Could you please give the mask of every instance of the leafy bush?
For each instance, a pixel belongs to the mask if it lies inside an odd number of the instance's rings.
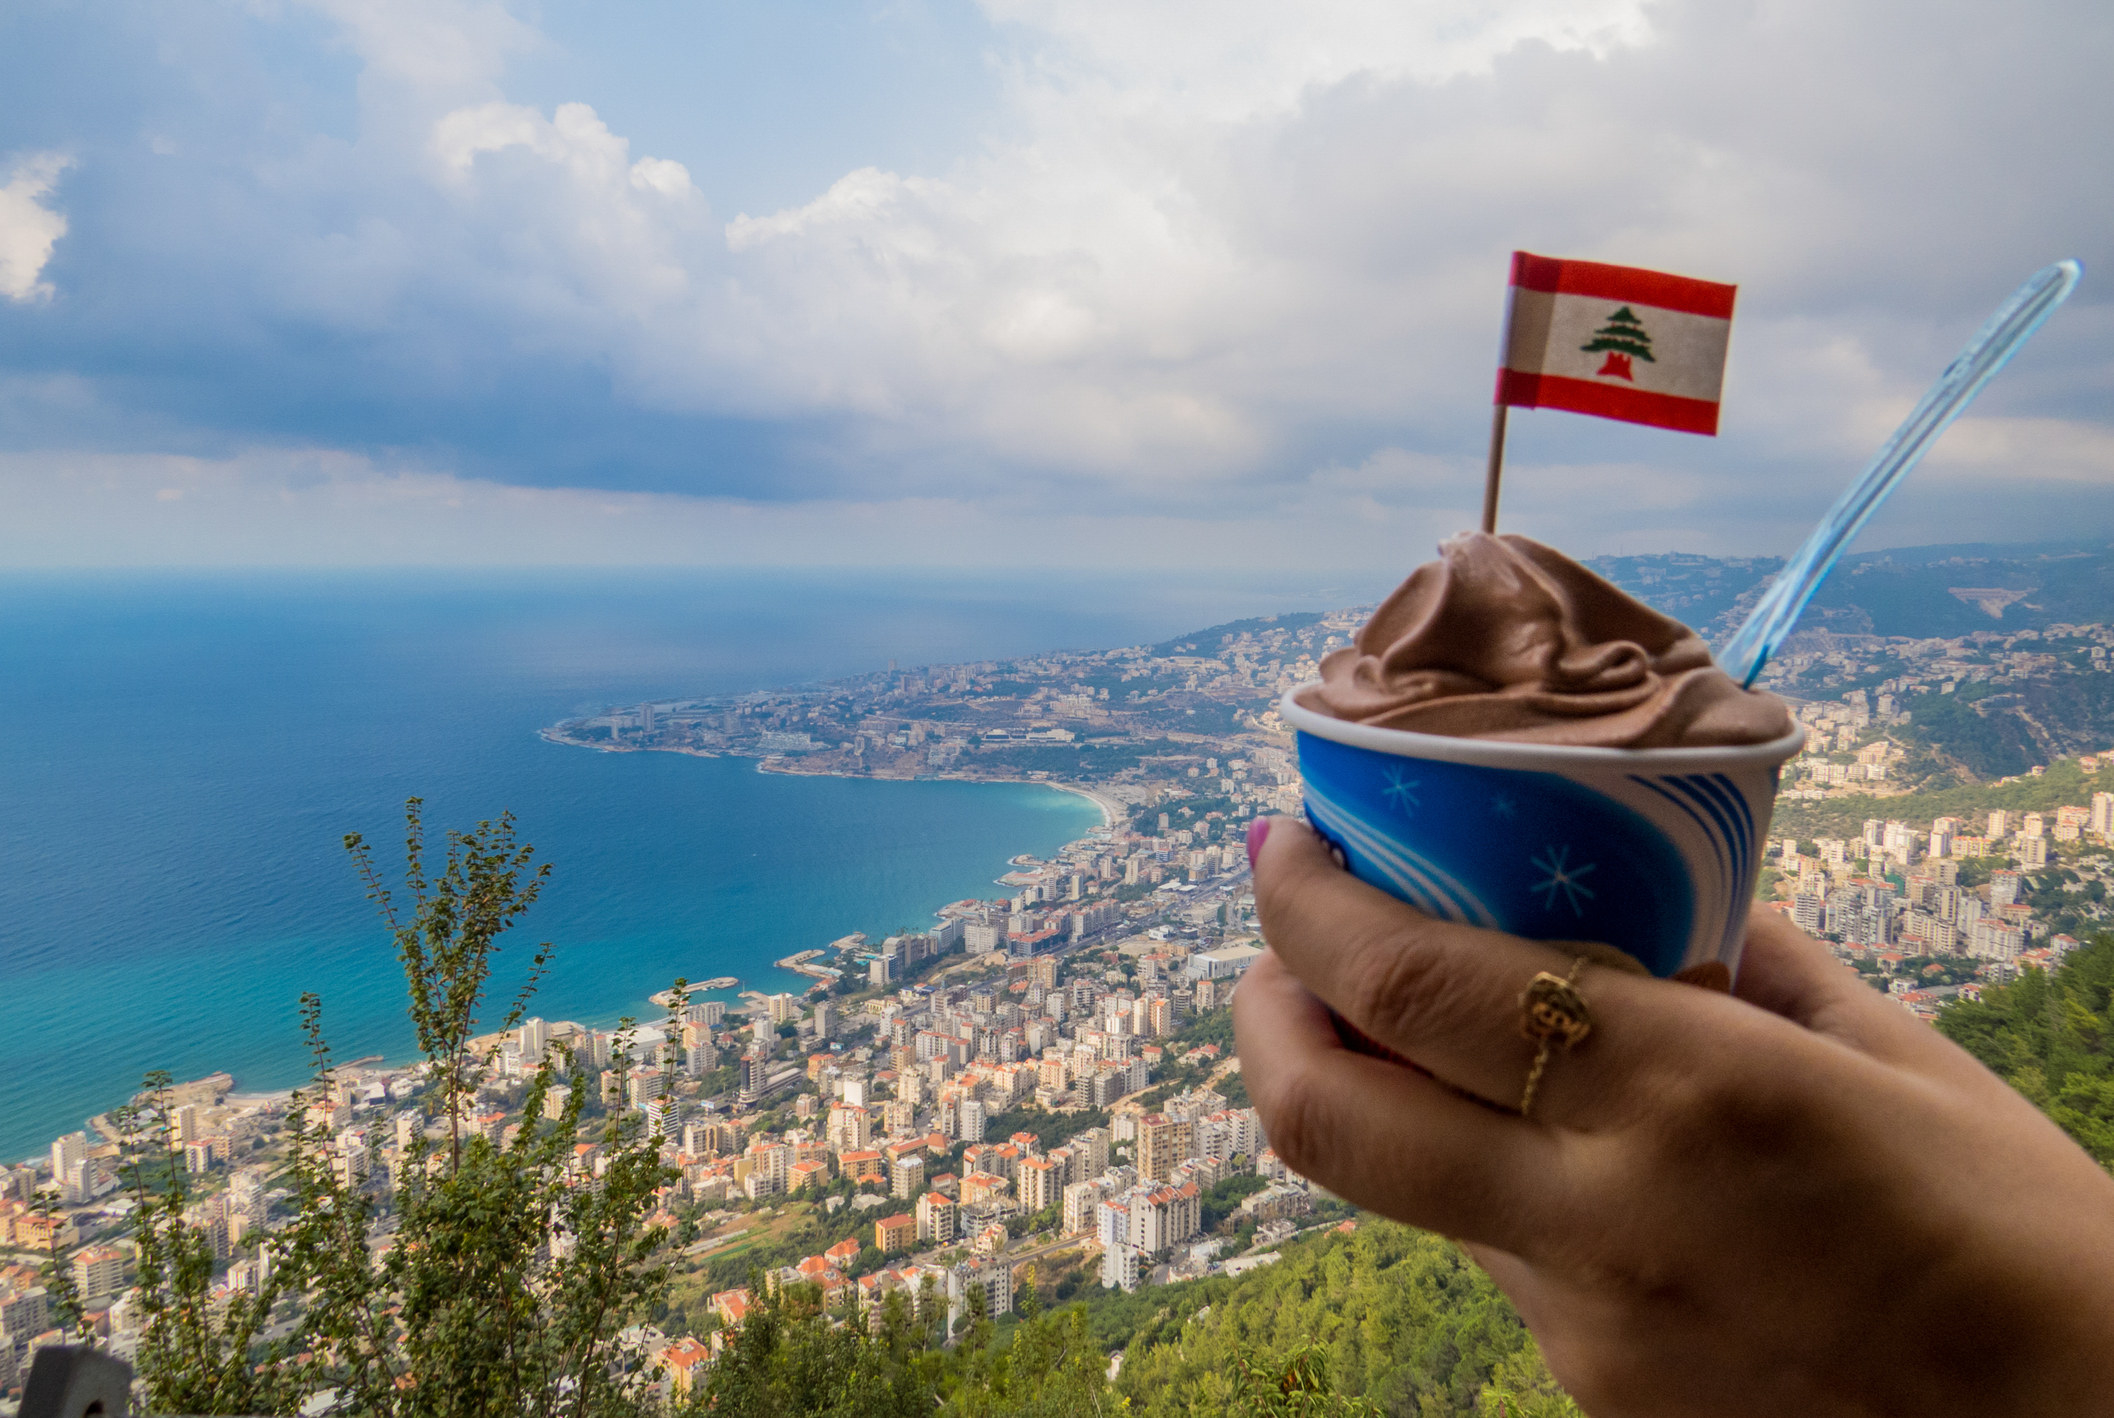
[[[670,1276],[666,1232],[648,1224],[660,1190],[676,1179],[638,1113],[622,1112],[599,1129],[603,1168],[591,1177],[574,1171],[574,1146],[589,1082],[576,1062],[569,1070],[570,1098],[554,1120],[543,1116],[558,1065],[548,1056],[528,1087],[520,1129],[505,1143],[465,1128],[494,1058],[472,1044],[498,940],[535,901],[548,872],[516,838],[511,815],[449,836],[438,874],[428,878],[419,800],[407,805],[409,914],[401,916],[357,835],[346,841],[385,919],[405,971],[434,1116],[447,1127],[446,1140],[430,1148],[421,1134],[405,1152],[387,1189],[366,1180],[382,1171],[378,1138],[361,1154],[355,1134],[332,1132],[336,1079],[315,995],[303,997],[303,1020],[315,1059],[312,1083],[294,1094],[290,1172],[295,1219],[250,1247],[266,1276],[255,1293],[215,1300],[212,1249],[190,1215],[164,1074],[150,1078],[147,1102],[122,1120],[132,1140],[126,1167],[138,1202],[139,1372],[150,1411],[198,1414],[293,1413],[322,1402],[389,1418],[567,1414],[628,1418],[655,1408],[650,1358],[624,1348],[619,1335],[665,1295]],[[545,944],[500,1027],[517,1025],[552,950]],[[630,1064],[621,1033],[615,1060],[620,1092]]]

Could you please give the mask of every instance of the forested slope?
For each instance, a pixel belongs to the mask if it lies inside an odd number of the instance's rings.
[[[1982,1001],[1957,1003],[1939,1016],[1939,1027],[2043,1109],[2104,1166],[2114,1167],[2114,1046],[2114,938],[2103,935],[2077,951],[2052,975],[2029,970],[2016,983],[1988,991]]]
[[[1119,1385],[1138,1414],[1215,1415],[1239,1410],[1241,1359],[1282,1364],[1306,1345],[1319,1346],[1336,1393],[1367,1398],[1387,1414],[1444,1415],[1489,1412],[1496,1397],[1549,1400],[1557,1392],[1517,1315],[1480,1269],[1449,1241],[1393,1223],[1367,1217],[1351,1233],[1333,1232],[1295,1249],[1275,1265],[1228,1282],[1186,1323],[1170,1319],[1129,1350]],[[1532,1413],[1537,1406],[1514,1401],[1512,1413]]]

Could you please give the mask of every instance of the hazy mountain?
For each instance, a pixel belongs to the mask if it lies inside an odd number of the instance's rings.
[[[1958,636],[1980,630],[2042,629],[2052,624],[2114,620],[2114,548],[2099,542],[2055,542],[2031,545],[1961,544],[1857,553],[1846,557],[1803,616],[1800,628],[1918,638]],[[1635,596],[1696,626],[1715,644],[1728,634],[1782,563],[1776,558],[1723,559],[1676,553],[1654,556],[1596,558],[1587,564]]]

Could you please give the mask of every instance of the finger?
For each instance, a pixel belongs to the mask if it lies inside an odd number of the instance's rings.
[[[1548,1206],[1558,1167],[1554,1135],[1484,1107],[1420,1073],[1346,1049],[1327,1008],[1267,951],[1252,964],[1235,995],[1234,1022],[1243,1075],[1272,1147],[1292,1170],[1369,1209],[1445,1234],[1516,1246],[1536,1231],[1536,1216]]]
[[[1733,992],[1734,996],[1821,1033],[1840,1026],[1845,996],[1854,988],[1871,994],[1854,973],[1829,956],[1825,949],[1778,913],[1756,910],[1751,916]]]
[[[1291,972],[1360,1031],[1456,1086],[1505,1108],[1518,1106],[1539,1047],[1521,1032],[1522,992],[1538,972],[1568,973],[1578,954],[1497,932],[1435,920],[1341,871],[1314,833],[1296,821],[1276,818],[1257,855],[1254,878],[1263,934]],[[1536,1094],[1535,1117],[1570,1126],[1595,1127],[1625,1108],[1628,1078],[1655,1057],[1657,1006],[1635,1019],[1629,1000],[1658,983],[1606,968],[1586,969],[1577,983],[1599,1024],[1571,1055],[1549,1060]],[[1706,992],[1673,986],[1683,997]]]
[[[1829,953],[1826,947],[1774,912],[1757,912],[1750,921],[1734,995],[1822,1035],[1889,1062],[1959,1076],[1965,1071],[1981,1074],[1981,1066]]]

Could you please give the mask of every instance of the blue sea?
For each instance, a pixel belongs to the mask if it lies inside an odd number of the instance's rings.
[[[20,576],[0,577],[0,1158],[21,1158],[128,1096],[148,1069],[192,1077],[223,1068],[251,1090],[293,1086],[305,1075],[296,997],[315,989],[337,1057],[412,1054],[398,966],[340,842],[361,831],[387,866],[398,862],[404,799],[423,796],[432,834],[510,810],[556,874],[508,949],[517,967],[546,938],[558,951],[534,1013],[598,1023],[651,1010],[644,998],[677,976],[739,975],[748,987],[800,988],[769,962],[852,931],[885,932],[924,922],[946,901],[987,893],[1013,853],[1047,853],[1100,821],[1085,799],[1038,786],[793,778],[759,774],[748,760],[592,752],[544,743],[536,730],[560,718],[646,698],[770,688],[884,668],[1151,641],[1233,617],[1350,603],[1380,588],[1302,584],[1261,575],[1214,582],[1045,576],[1019,580],[661,573]]]

